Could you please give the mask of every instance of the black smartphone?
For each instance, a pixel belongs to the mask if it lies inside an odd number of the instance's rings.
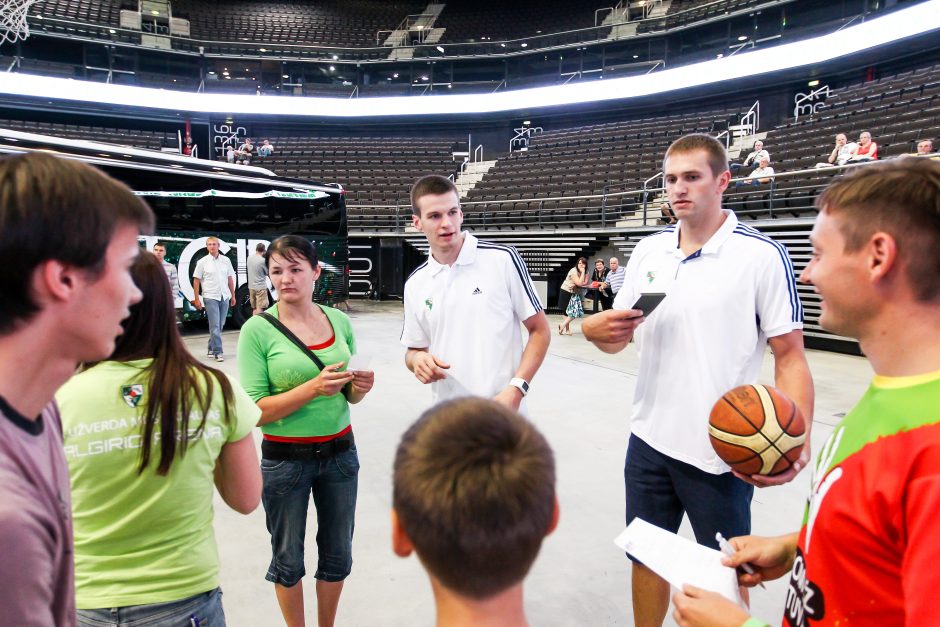
[[[660,303],[665,298],[666,294],[661,292],[656,293],[643,293],[630,309],[643,311],[643,317],[648,317]]]

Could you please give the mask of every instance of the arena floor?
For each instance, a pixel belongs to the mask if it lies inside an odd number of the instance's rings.
[[[529,413],[556,451],[561,519],[558,529],[547,539],[526,583],[526,606],[530,624],[560,626],[632,625],[628,561],[611,541],[624,528],[623,461],[629,429],[629,405],[635,384],[637,357],[634,346],[615,356],[603,354],[585,341],[575,324],[572,337],[555,337],[529,396]],[[398,343],[402,314],[401,303],[353,302],[351,313],[360,353],[371,357],[376,376],[375,387],[367,399],[353,408],[353,421],[361,462],[353,573],[347,580],[336,624],[355,627],[434,625],[434,606],[429,583],[417,559],[396,558],[390,547],[391,463],[401,433],[429,405],[430,395],[403,366],[403,349]],[[271,585],[263,579],[269,560],[269,540],[261,507],[247,517],[232,512],[217,496],[216,529],[222,568],[221,578],[228,624],[236,627],[283,625]],[[809,351],[809,359],[816,386],[815,422],[812,437],[814,453],[868,385],[872,370],[863,358]],[[790,484],[756,492],[753,504],[753,529],[758,534],[784,533],[799,528],[809,482],[807,471]],[[753,613],[774,624],[779,620],[786,596],[783,580],[752,592]],[[308,624],[315,624],[313,585],[315,523],[309,523],[307,565],[310,576],[306,580]],[[225,331],[226,361],[220,366],[237,378],[235,354],[238,331]],[[205,355],[206,333],[188,332],[185,340],[196,355]],[[772,384],[772,361],[768,353],[761,380]],[[550,316],[551,329],[556,329],[559,316]],[[687,523],[681,533],[692,537]],[[676,381],[677,394],[683,382]]]

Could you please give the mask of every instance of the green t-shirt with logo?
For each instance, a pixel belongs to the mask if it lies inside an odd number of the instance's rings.
[[[245,322],[241,330],[237,351],[239,378],[249,396],[256,401],[266,397],[284,393],[316,377],[320,371],[312,360],[268,321],[258,315]],[[263,433],[283,437],[306,437],[335,435],[350,425],[349,407],[345,395],[341,392],[331,396],[315,398],[285,418],[262,426]],[[350,356],[357,352],[351,324],[347,315],[337,309],[321,306],[333,329],[335,338],[331,346],[313,351],[325,366],[340,362],[348,363]],[[277,304],[266,312],[278,318]]]
[[[223,445],[248,437],[261,412],[237,382],[231,381],[235,399],[228,424],[224,422],[223,394],[213,382],[212,403],[201,438],[190,441],[185,457],[177,455],[166,477],[155,473],[159,460],[159,449],[155,447],[149,467],[138,476],[142,422],[149,392],[144,370],[152,361],[148,359],[125,362],[104,362],[71,378],[56,395],[62,418],[65,451],[72,486],[77,608],[95,609],[167,602],[184,599],[218,587],[219,562],[213,527],[214,468]],[[190,418],[190,430],[194,430],[202,419],[196,410]]]

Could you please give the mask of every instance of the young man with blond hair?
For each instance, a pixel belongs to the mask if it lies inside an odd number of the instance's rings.
[[[415,552],[429,575],[436,603],[436,625],[440,627],[486,626],[495,627],[521,627],[527,625],[523,604],[523,582],[540,549],[543,540],[557,525],[559,511],[555,491],[555,470],[552,450],[533,424],[513,411],[489,399],[465,398],[441,403],[426,412],[404,433],[394,461],[393,480],[392,540],[394,552],[404,558]]]
[[[411,191],[414,226],[425,234],[430,248],[428,259],[409,276],[404,289],[404,322],[401,340],[406,349],[405,364],[422,384],[432,384],[433,402],[470,395],[492,398],[517,411],[547,353],[551,335],[546,317],[523,260],[514,248],[478,239],[467,231],[460,230],[463,218],[458,193],[453,181],[439,175],[430,175],[417,180]],[[529,335],[523,348],[522,331],[523,326]]]
[[[698,543],[717,549],[716,532],[729,536],[749,534],[752,487],[788,482],[807,463],[808,449],[789,472],[771,478],[736,476],[712,449],[706,428],[712,404],[731,388],[756,381],[768,342],[774,354],[775,385],[795,401],[810,425],[813,411],[813,386],[803,348],[803,314],[797,291],[792,266],[783,246],[740,222],[732,211],[721,209],[722,196],[730,180],[725,149],[713,136],[695,134],[680,138],[668,148],[663,162],[666,193],[679,222],[639,241],[627,264],[625,279],[611,310],[591,317],[581,326],[586,337],[606,353],[618,353],[633,339],[637,342],[640,360],[625,467],[627,524],[637,517],[675,533],[687,514]],[[669,584],[646,567],[634,561],[632,585],[635,620],[638,627],[661,626],[669,607]],[[648,319],[630,306],[645,292],[663,292],[667,295]]]
[[[730,540],[737,551],[728,566],[750,563],[758,572],[740,577],[743,584],[750,586],[791,573],[782,624],[792,627],[851,625],[932,625],[937,623],[936,591],[940,584],[940,539],[936,519],[940,501],[940,162],[906,157],[858,169],[830,185],[817,199],[819,214],[811,236],[814,255],[800,277],[822,296],[821,326],[834,334],[857,338],[876,375],[867,392],[836,427],[818,455],[801,531],[774,538],[747,536]],[[755,626],[764,624],[724,598],[689,586],[674,597],[676,620],[683,626]]]

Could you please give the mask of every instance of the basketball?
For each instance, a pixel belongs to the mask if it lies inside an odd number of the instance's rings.
[[[804,418],[793,401],[774,387],[762,385],[743,385],[728,391],[715,403],[710,414],[708,429],[711,443],[718,456],[734,470],[745,475],[774,475],[786,471],[800,457],[806,438],[806,428]]]

